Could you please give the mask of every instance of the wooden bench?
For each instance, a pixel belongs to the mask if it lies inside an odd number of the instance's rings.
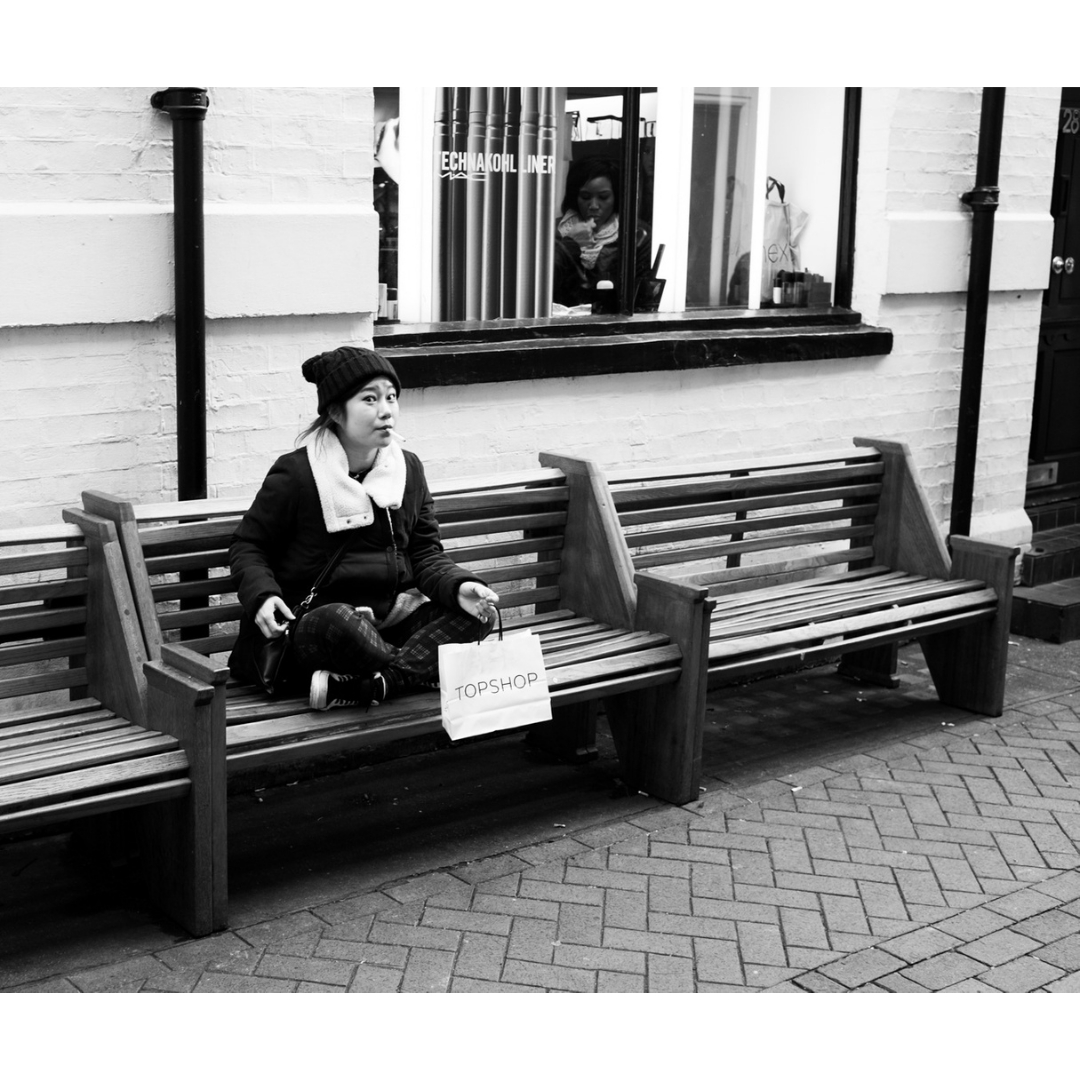
[[[454,559],[484,578],[500,593],[505,633],[529,627],[541,638],[556,719],[575,730],[588,703],[603,700],[627,784],[679,804],[698,797],[706,647],[710,605],[705,590],[631,572],[602,480],[586,468],[568,479],[558,469],[546,468],[518,474],[432,484],[444,544]],[[226,664],[240,614],[226,558],[232,535],[249,499],[139,505],[99,492],[84,492],[85,508],[116,523],[138,614],[138,629],[151,662],[145,664],[146,680],[154,687],[168,669],[213,689],[212,711],[220,729],[229,774],[442,730],[438,693],[411,694],[368,709],[310,710],[306,697],[272,698],[230,679]],[[147,708],[153,717],[164,701],[160,697]],[[181,723],[179,703],[169,708]],[[193,712],[186,723],[200,722]]]
[[[141,826],[142,862],[152,900],[193,934],[204,934],[223,925],[223,912],[214,893],[214,841],[212,817],[212,768],[205,743],[195,731],[189,737],[172,734],[165,724],[146,721],[142,697],[127,664],[113,664],[114,656],[143,657],[143,646],[129,619],[133,604],[113,523],[75,512],[70,523],[0,532],[0,695],[6,706],[0,713],[0,833],[11,835],[119,811],[132,811]]]
[[[724,464],[611,471],[606,479],[632,566],[686,585],[705,586],[714,600],[707,672],[710,687],[816,662],[841,660],[841,673],[895,687],[898,643],[919,639],[941,702],[993,716],[1002,714],[1015,549],[956,536],[950,538],[951,556],[933,519],[907,447],[902,443],[856,438],[853,449],[768,460],[752,457]],[[545,453],[540,461],[568,472],[596,468],[582,460]]]

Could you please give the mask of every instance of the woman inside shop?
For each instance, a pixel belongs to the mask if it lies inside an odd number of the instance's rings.
[[[397,429],[401,383],[392,365],[374,350],[346,345],[304,361],[302,375],[318,389],[318,416],[302,435],[303,445],[277,459],[234,534],[229,559],[244,613],[229,668],[244,682],[258,682],[253,669],[264,643],[281,636],[295,620],[282,679],[297,689],[307,684],[312,709],[350,704],[369,705],[406,691],[437,685],[439,644],[480,640],[489,631],[498,596],[480,580],[456,565],[444,551],[420,458],[400,447]],[[297,620],[293,610],[323,576],[311,608]]]
[[[553,279],[553,301],[568,307],[593,303],[597,281],[612,280],[617,296],[620,285],[621,236],[618,210],[621,195],[619,167],[614,161],[597,158],[583,158],[571,164],[556,231]],[[635,270],[636,280],[648,275],[650,268],[649,234],[639,224],[636,240]]]

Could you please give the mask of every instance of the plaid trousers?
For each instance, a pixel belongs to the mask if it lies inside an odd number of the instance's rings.
[[[375,671],[397,674],[400,684],[438,685],[438,648],[440,644],[478,641],[487,636],[492,627],[460,610],[452,611],[433,601],[427,601],[396,625],[380,630],[366,617],[346,603],[332,603],[318,607],[304,615],[293,630],[294,658],[306,676],[321,668],[339,675],[367,675]]]

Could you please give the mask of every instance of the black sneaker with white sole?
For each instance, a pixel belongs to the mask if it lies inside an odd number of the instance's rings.
[[[379,704],[387,698],[387,686],[384,677],[378,672],[365,676],[343,676],[324,670],[316,670],[312,676],[309,694],[309,704],[312,709],[322,711],[333,707],[354,706],[366,707]]]

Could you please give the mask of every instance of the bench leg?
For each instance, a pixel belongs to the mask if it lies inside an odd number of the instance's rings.
[[[940,700],[946,704],[989,716],[1000,716],[1003,712],[1014,567],[1019,550],[958,536],[950,538],[953,551],[952,578],[974,579],[983,581],[997,591],[998,602],[994,617],[965,627],[922,638],[921,645]]]
[[[596,725],[599,706],[595,701],[553,708],[551,721],[533,726],[527,733],[526,740],[528,747],[572,764],[582,763],[593,760],[599,755],[596,745]]]
[[[700,790],[710,616],[715,603],[707,598],[707,590],[672,583],[642,572],[635,577],[639,589],[634,628],[667,633],[682,648],[683,664],[681,677],[673,683],[615,696],[606,700],[607,714],[627,787],[675,804],[684,804],[700,798]]]
[[[847,653],[841,658],[838,668],[838,675],[891,689],[900,687],[900,680],[897,674],[898,660],[898,645],[893,643]]]
[[[187,798],[145,808],[143,820],[144,862],[148,888],[156,904],[194,936],[202,936],[227,926],[227,861],[224,690],[201,684],[157,661],[146,664],[148,680],[147,709],[157,729],[176,735],[188,755],[192,787]]]

